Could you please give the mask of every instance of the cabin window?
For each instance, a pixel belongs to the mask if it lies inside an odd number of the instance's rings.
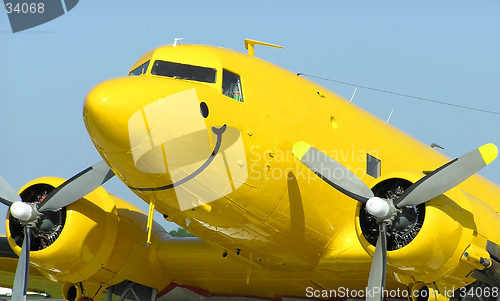
[[[216,83],[216,69],[191,65],[177,63],[157,60],[155,61],[150,74],[155,75],[162,76],[179,79],[189,80],[210,83]]]
[[[369,154],[367,154],[367,166],[366,168],[367,174],[375,178],[377,178],[380,176],[381,172],[381,161],[378,159],[374,157]]]
[[[241,84],[240,76],[225,69],[224,68],[223,73],[222,93],[227,96],[241,102],[243,102],[243,96]]]
[[[145,74],[148,68],[149,64],[150,61],[148,61],[146,62],[135,69],[129,73],[129,76],[132,76]]]

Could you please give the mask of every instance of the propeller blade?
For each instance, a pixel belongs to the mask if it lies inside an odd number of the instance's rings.
[[[26,301],[26,294],[28,286],[29,273],[30,263],[30,236],[31,228],[26,226],[24,228],[24,239],[23,244],[19,258],[14,281],[12,293],[12,301]]]
[[[312,146],[302,141],[295,143],[292,149],[292,154],[323,180],[331,186],[348,196],[362,203],[366,203],[368,199],[374,196],[373,193],[368,186],[359,179],[355,174],[338,162]]]
[[[8,206],[9,206],[13,203],[18,201],[22,201],[20,197],[12,186],[6,181],[1,177],[0,178],[0,202]]]
[[[480,147],[460,157],[449,162],[428,174],[412,185],[395,201],[394,205],[400,208],[406,206],[414,206],[423,203],[444,193],[462,182],[473,175],[481,169],[493,161],[497,157],[498,151],[495,145],[490,143]]]
[[[69,179],[65,182],[49,193],[42,203],[38,210],[41,212],[48,210],[55,210],[71,204],[96,189],[115,175],[104,161],[102,161],[88,168]]]
[[[370,292],[370,294],[367,293],[366,301],[383,301],[383,292],[385,285],[386,276],[387,258],[386,226],[385,222],[379,225],[379,236],[377,241],[372,263],[369,276],[367,288],[367,292]]]

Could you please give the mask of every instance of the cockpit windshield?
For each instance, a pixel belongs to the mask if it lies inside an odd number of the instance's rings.
[[[190,80],[209,83],[216,83],[216,69],[178,63],[156,60],[153,65],[151,72],[152,75],[156,75],[180,79]]]
[[[148,68],[149,64],[150,61],[147,61],[129,73],[129,76],[140,75],[145,74]]]

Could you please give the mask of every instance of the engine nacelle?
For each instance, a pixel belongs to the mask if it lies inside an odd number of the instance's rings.
[[[464,193],[458,189],[453,189],[421,205],[406,208],[402,208],[401,221],[396,220],[389,228],[387,260],[400,282],[408,284],[417,281],[425,283],[440,282],[443,286],[447,283],[455,283],[459,279],[463,279],[462,287],[476,280],[467,276],[475,269],[485,268],[470,260],[464,260],[464,251],[473,249],[477,256],[489,258],[486,248],[486,238],[478,234],[474,215],[479,213],[475,203]],[[372,189],[376,196],[396,199],[407,188],[421,178],[422,174],[411,172],[397,172],[379,178]],[[363,247],[370,254],[374,253],[376,241],[378,234],[378,227],[373,219],[364,212],[364,204],[359,203],[358,208],[356,231]]]
[[[158,243],[168,234],[157,224],[153,224],[152,243],[149,247],[145,245],[147,237],[146,226],[148,217],[136,207],[125,201],[108,193],[101,186],[88,195],[68,206],[55,211],[46,211],[33,229],[30,249],[31,263],[39,269],[47,278],[61,282],[79,283],[84,281],[87,287],[83,287],[83,294],[87,289],[89,294],[126,280],[160,289],[166,286],[169,280],[155,254]],[[47,193],[65,181],[59,178],[45,177],[30,182],[20,189],[20,195],[24,202],[42,202]],[[16,253],[20,254],[23,238],[23,231],[18,221],[9,214],[6,224],[7,237],[10,245]],[[87,295],[90,299],[95,296]]]

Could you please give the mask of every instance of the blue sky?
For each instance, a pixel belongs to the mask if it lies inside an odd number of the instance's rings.
[[[100,160],[86,132],[82,117],[82,104],[85,96],[92,87],[106,79],[126,75],[129,68],[143,53],[160,45],[171,44],[176,37],[184,37],[183,43],[216,45],[245,52],[243,38],[249,38],[286,46],[284,50],[256,46],[256,56],[290,70],[381,89],[500,112],[498,89],[500,82],[500,1],[387,1],[383,3],[354,1],[105,1],[82,0],[73,10],[53,21],[23,32],[12,34],[6,13],[0,13],[0,161],[0,174],[17,189],[30,180],[43,176],[69,177]],[[488,142],[500,145],[500,116],[438,105],[358,88],[353,102],[383,119],[393,110],[392,124],[427,144],[436,143],[445,147],[444,154],[456,157]],[[108,191],[134,203],[147,211],[147,206],[115,178],[104,186]],[[349,100],[355,87],[323,81],[316,81]],[[500,183],[500,159],[480,172],[493,181]],[[178,227],[161,222],[169,229]],[[0,214],[5,215],[6,210],[2,207]],[[0,232],[5,232],[3,223]]]

